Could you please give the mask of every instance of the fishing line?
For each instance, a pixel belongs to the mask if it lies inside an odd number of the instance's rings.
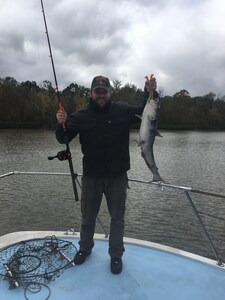
[[[62,104],[60,93],[58,87],[58,83],[53,57],[52,51],[49,34],[48,31],[47,23],[45,13],[43,2],[43,0],[41,0],[41,4],[44,22],[46,33],[51,62],[53,73],[55,84],[56,95],[58,100],[59,106],[59,110],[64,110]],[[76,180],[77,174],[74,173],[74,169],[73,167],[71,154],[69,146],[68,138],[65,124],[66,123],[62,124],[64,133],[65,144],[66,146],[65,155],[65,159],[62,160],[68,160],[71,176],[73,188],[75,199],[75,201],[79,201],[77,189],[76,184]]]

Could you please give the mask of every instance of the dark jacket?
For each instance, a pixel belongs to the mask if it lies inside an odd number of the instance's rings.
[[[91,100],[86,108],[74,113],[69,117],[66,125],[68,142],[78,134],[79,134],[80,142],[83,155],[83,175],[90,177],[115,177],[129,170],[130,168],[129,143],[129,130],[131,124],[138,122],[139,118],[135,115],[141,115],[143,111],[145,103],[141,107],[137,107],[118,102],[108,102],[105,108],[100,108]],[[59,123],[56,127],[56,138],[60,143],[64,143],[65,139],[62,127]]]

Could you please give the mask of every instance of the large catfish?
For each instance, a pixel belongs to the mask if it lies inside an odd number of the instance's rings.
[[[153,174],[153,181],[164,181],[160,175],[157,167],[155,161],[153,151],[153,146],[156,136],[161,136],[157,130],[158,123],[159,107],[159,99],[154,97],[154,90],[156,87],[156,83],[153,73],[150,79],[150,81],[146,75],[146,87],[149,92],[149,96],[142,115],[142,119],[139,133],[139,145],[141,148],[141,154],[150,170]]]

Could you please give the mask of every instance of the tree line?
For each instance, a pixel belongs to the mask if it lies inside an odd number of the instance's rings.
[[[56,122],[55,114],[58,109],[58,101],[55,90],[50,81],[45,80],[39,85],[34,81],[19,82],[12,77],[0,78],[0,128],[40,128],[53,129]],[[164,96],[159,90],[160,96],[160,106],[159,129],[188,130],[190,129],[225,130],[225,96],[221,97],[217,97],[214,93],[210,92],[203,96],[191,97],[188,91],[184,89],[171,96]],[[89,88],[74,83],[72,83],[59,93],[64,109],[69,114],[86,106],[89,100]],[[114,80],[112,86],[112,101],[118,101],[125,102],[131,105],[142,105],[144,97],[144,91],[129,83],[124,85],[118,80]]]

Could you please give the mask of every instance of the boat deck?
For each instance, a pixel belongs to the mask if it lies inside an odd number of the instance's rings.
[[[225,271],[223,267],[218,267],[214,261],[205,258],[172,248],[161,246],[148,242],[141,242],[137,240],[127,239],[125,246],[126,250],[123,257],[123,270],[121,274],[115,275],[110,272],[110,260],[108,254],[108,243],[107,239],[100,239],[98,234],[95,240],[95,246],[92,253],[83,265],[70,267],[63,272],[60,277],[48,285],[50,292],[45,288],[38,293],[30,295],[29,299],[36,300],[45,300],[50,295],[48,299],[57,300],[72,300],[76,299],[95,300],[105,299],[109,300],[113,299],[122,300],[143,300],[147,299],[162,300],[198,300],[202,299],[207,300],[225,300]],[[8,289],[9,285],[7,281],[0,280],[0,299],[5,300],[20,300],[25,299],[24,293],[24,289],[20,287],[16,289]],[[66,236],[65,239],[74,243],[78,249],[78,244],[79,236],[74,237]],[[0,247],[4,247],[4,236],[0,238]],[[8,240],[15,240],[13,235],[8,235]],[[21,233],[20,240],[25,236]]]

